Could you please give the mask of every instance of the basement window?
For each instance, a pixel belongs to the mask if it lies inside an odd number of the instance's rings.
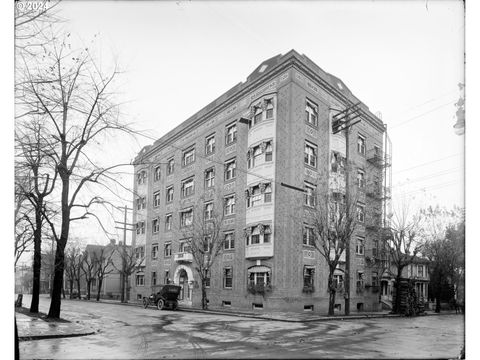
[[[314,309],[314,305],[304,305],[304,311],[313,311]]]
[[[222,306],[225,307],[231,307],[231,301],[222,301]]]
[[[261,303],[252,303],[252,309],[263,309],[263,304]]]

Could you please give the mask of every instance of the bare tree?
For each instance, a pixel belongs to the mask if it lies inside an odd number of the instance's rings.
[[[305,196],[313,196],[309,203],[313,206],[309,212],[310,222],[313,226],[305,229],[304,237],[309,241],[313,242],[313,245],[325,260],[328,266],[329,271],[328,278],[329,304],[328,314],[333,316],[335,303],[336,293],[341,290],[343,285],[335,281],[334,275],[336,270],[340,270],[340,263],[345,261],[342,257],[353,233],[357,223],[357,199],[355,195],[349,195],[349,197],[339,192],[332,193],[320,193],[315,196],[306,194]]]
[[[192,255],[195,269],[199,277],[200,281],[202,297],[202,309],[208,309],[207,296],[207,286],[209,286],[210,276],[211,270],[218,256],[222,251],[224,243],[224,239],[222,232],[224,213],[223,205],[218,211],[215,207],[213,201],[205,202],[203,198],[196,204],[194,213],[198,216],[194,215],[190,226],[185,229],[184,234],[186,238],[186,247]]]
[[[93,253],[87,249],[82,253],[81,268],[82,272],[83,272],[86,284],[86,299],[90,301],[91,293],[91,286],[92,282],[96,277],[96,269],[97,263],[95,257],[95,253]]]
[[[69,246],[66,251],[65,266],[65,271],[69,285],[69,295],[71,300],[73,297],[73,289],[75,283],[77,286],[78,295],[80,296],[81,286],[80,288],[81,274],[81,268],[82,254],[80,248],[76,246]]]
[[[98,285],[97,290],[96,301],[100,301],[101,290],[103,281],[107,275],[113,272],[113,263],[112,258],[113,252],[105,247],[102,247],[98,253],[95,253],[95,264],[96,262],[95,274],[97,281]]]
[[[44,130],[49,134],[46,138],[53,139],[52,154],[56,171],[60,179],[60,224],[47,220],[57,241],[55,273],[52,297],[48,318],[59,318],[61,307],[61,293],[64,269],[65,249],[68,241],[71,221],[84,219],[90,216],[97,217],[91,208],[104,204],[104,199],[97,196],[82,201],[81,195],[87,184],[105,185],[105,181],[116,177],[110,172],[121,164],[103,168],[92,156],[97,145],[105,141],[108,135],[116,131],[131,133],[130,127],[120,121],[119,103],[115,102],[116,94],[110,90],[119,72],[116,66],[108,75],[98,67],[87,48],[71,51],[68,36],[54,37],[54,41],[48,44],[47,56],[34,62],[25,62],[25,67],[22,90],[23,96],[19,105],[18,120],[24,116],[40,116],[44,121]]]
[[[121,302],[127,302],[128,296],[128,282],[130,277],[140,266],[144,258],[134,251],[136,250],[131,247],[123,244],[116,246],[115,251],[119,256],[120,260],[120,264],[113,262],[111,263],[117,271],[119,271],[121,278]]]
[[[27,199],[26,194],[21,190],[27,186],[20,184],[26,181],[25,177],[15,175],[15,206],[14,210],[15,226],[14,264],[17,265],[18,261],[22,255],[33,242],[33,228],[30,220],[32,211],[31,205]]]
[[[418,215],[411,215],[410,202],[404,202],[398,207],[394,209],[390,223],[390,227],[386,229],[384,242],[389,256],[390,263],[395,271],[395,282],[394,286],[396,291],[395,301],[393,305],[393,312],[397,314],[400,310],[400,305],[401,297],[399,293],[401,279],[403,270],[409,265],[413,263],[416,258],[424,248],[424,243],[421,236],[421,221],[422,217]]]
[[[56,171],[52,173],[50,166],[51,162],[51,144],[44,138],[43,129],[43,124],[39,121],[33,120],[28,122],[24,122],[22,127],[17,127],[15,134],[15,139],[17,150],[17,174],[16,178],[20,180],[16,185],[20,195],[25,197],[31,204],[33,211],[33,220],[27,219],[31,224],[33,229],[34,252],[33,267],[33,282],[32,299],[30,308],[30,312],[37,313],[38,311],[40,284],[41,262],[42,230],[44,224],[46,212],[46,203],[45,199],[54,191],[57,175]]]

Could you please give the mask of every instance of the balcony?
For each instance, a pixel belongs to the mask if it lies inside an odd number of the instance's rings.
[[[191,253],[187,252],[179,252],[174,254],[174,261],[179,262],[191,263],[193,260],[193,256]]]
[[[391,166],[391,157],[383,151],[377,148],[375,148],[367,152],[366,157],[367,161],[374,165],[374,166],[381,167],[381,168]]]
[[[273,244],[271,243],[265,243],[261,244],[258,244],[248,245],[245,250],[245,257],[248,258],[266,258],[273,257]]]

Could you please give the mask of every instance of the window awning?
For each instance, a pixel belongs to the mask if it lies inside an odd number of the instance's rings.
[[[267,272],[271,272],[271,268],[270,268],[266,266],[261,266],[261,265],[259,266],[255,266],[248,268],[248,273],[258,273]]]

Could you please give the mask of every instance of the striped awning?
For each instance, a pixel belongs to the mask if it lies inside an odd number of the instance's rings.
[[[258,273],[267,272],[271,272],[271,268],[268,268],[270,267],[259,265],[261,266],[255,266],[248,268],[248,273]]]

